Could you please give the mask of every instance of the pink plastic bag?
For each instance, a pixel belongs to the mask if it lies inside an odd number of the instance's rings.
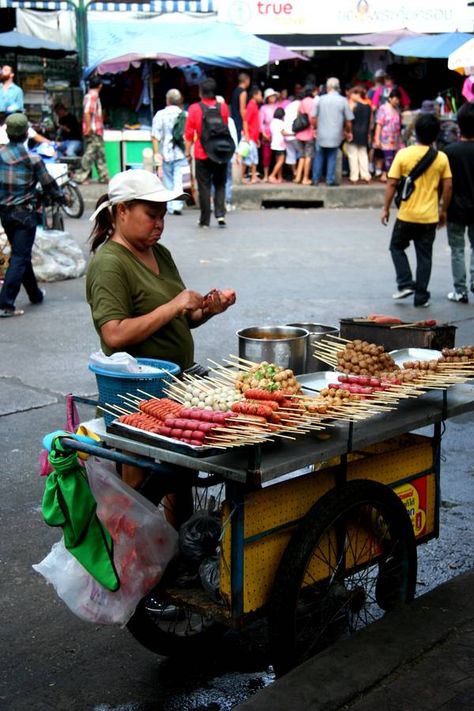
[[[80,423],[78,411],[71,393],[66,396],[66,425],[64,429],[68,432],[75,432]],[[40,476],[47,476],[54,470],[48,460],[48,452],[43,449],[40,453],[39,459],[40,467]]]

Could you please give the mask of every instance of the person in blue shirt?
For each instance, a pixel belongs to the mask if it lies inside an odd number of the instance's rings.
[[[6,127],[9,143],[0,147],[0,220],[7,236],[11,249],[9,264],[0,293],[0,318],[23,315],[24,311],[15,307],[15,300],[23,284],[31,304],[41,304],[45,294],[38,286],[31,262],[31,255],[38,222],[38,203],[37,182],[41,184],[43,192],[59,202],[64,202],[64,197],[60,188],[49,173],[40,157],[29,153],[23,145],[27,138],[28,126],[27,117],[21,113],[13,113],[6,118]]]
[[[24,98],[22,89],[13,81],[14,76],[15,76],[11,66],[7,65],[3,65],[0,75],[1,86],[0,87],[0,111],[9,114],[17,112],[22,112],[24,109]]]

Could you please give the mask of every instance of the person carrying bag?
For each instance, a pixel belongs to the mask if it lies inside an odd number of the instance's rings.
[[[400,179],[395,192],[394,201],[398,209],[400,207],[402,202],[408,200],[415,190],[415,181],[427,170],[437,157],[438,151],[431,146],[422,158],[414,167],[410,172],[408,176],[405,176]]]

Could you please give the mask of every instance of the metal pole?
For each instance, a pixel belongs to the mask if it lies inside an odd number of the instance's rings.
[[[86,67],[88,63],[87,39],[87,7],[84,0],[77,0],[77,5],[75,5],[76,27],[76,37],[79,59],[82,68]]]
[[[87,49],[87,6],[91,3],[89,2],[85,3],[84,0],[65,0],[67,4],[75,12],[76,26],[76,44],[81,70],[86,67],[88,62]]]

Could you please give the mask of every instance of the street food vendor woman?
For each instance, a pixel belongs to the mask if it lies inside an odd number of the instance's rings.
[[[224,311],[235,302],[235,292],[214,290],[209,298],[186,288],[170,253],[159,241],[163,232],[167,201],[182,197],[178,192],[166,190],[158,177],[145,170],[138,169],[119,173],[110,180],[107,194],[101,197],[91,218],[94,224],[91,236],[91,250],[93,254],[87,273],[87,298],[104,353],[108,355],[118,351],[128,351],[132,356],[168,360],[177,364],[184,370],[193,365],[194,347],[191,329],[200,325],[213,316]]]
[[[119,173],[110,180],[107,193],[98,200],[96,209],[90,219],[94,222],[90,240],[93,255],[88,268],[86,286],[87,300],[91,308],[94,325],[99,335],[103,351],[108,355],[124,350],[134,356],[166,360],[177,363],[183,371],[193,365],[194,347],[191,329],[200,325],[213,316],[224,311],[235,302],[235,292],[231,290],[214,290],[206,297],[195,291],[187,289],[168,249],[159,243],[164,227],[167,201],[183,197],[179,192],[166,190],[158,177],[147,171],[139,169]],[[127,467],[121,474],[128,484],[137,487],[143,483],[144,472],[137,468]]]

